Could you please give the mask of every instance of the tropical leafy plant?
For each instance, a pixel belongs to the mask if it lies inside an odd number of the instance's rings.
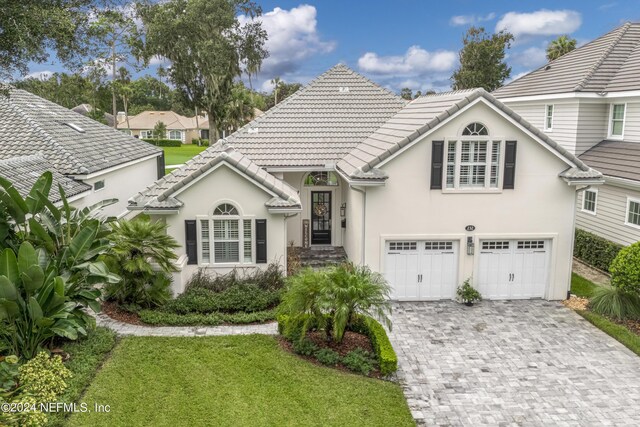
[[[152,222],[146,217],[141,217],[130,221],[124,220],[113,223],[111,236],[112,245],[106,258],[110,268],[117,272],[122,277],[121,281],[109,284],[106,288],[107,297],[115,300],[121,304],[132,304],[145,307],[162,306],[170,297],[171,278],[167,274],[177,270],[173,263],[177,256],[173,250],[179,246],[174,238],[166,234],[167,225],[160,222]]]
[[[635,293],[627,291],[624,288],[612,286],[614,287],[601,287],[595,291],[594,295],[589,302],[589,308],[595,313],[619,320],[630,318],[635,319],[640,318],[640,296]]]
[[[456,293],[458,297],[462,302],[467,304],[471,304],[482,299],[480,292],[475,289],[471,284],[471,279],[467,278],[462,285],[457,288]]]

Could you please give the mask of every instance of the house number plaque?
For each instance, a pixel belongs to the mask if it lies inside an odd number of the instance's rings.
[[[476,227],[473,225],[467,225],[465,228],[466,231],[470,232],[474,231]]]

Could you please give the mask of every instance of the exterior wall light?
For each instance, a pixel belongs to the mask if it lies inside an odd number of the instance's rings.
[[[474,249],[475,245],[472,237],[467,237],[467,255],[474,255]]]

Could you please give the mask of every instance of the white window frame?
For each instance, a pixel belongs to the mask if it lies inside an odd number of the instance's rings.
[[[555,109],[555,105],[553,104],[546,104],[545,106],[544,117],[544,131],[547,132],[552,132],[553,130],[553,125]],[[551,108],[551,114],[549,114],[549,108]],[[549,118],[551,123],[549,124]]]
[[[139,133],[139,135],[141,139],[149,139],[153,138],[153,130],[141,130]]]
[[[640,205],[640,199],[629,197],[627,197],[627,200],[625,212],[625,225],[635,228],[640,229],[640,225],[629,222],[629,218],[631,203],[636,203]]]
[[[598,194],[598,190],[595,188],[591,188],[586,190],[585,190],[582,195],[582,202],[581,211],[588,214],[595,215],[597,214]],[[586,200],[586,192],[590,192],[595,194],[594,209],[593,211],[589,210],[585,208]]]
[[[608,139],[616,139],[621,140],[624,138],[624,134],[626,122],[627,103],[611,103],[610,108],[608,124]],[[613,127],[613,117],[614,107],[621,105],[624,107],[624,111],[622,121],[622,131],[620,135],[612,135]]]
[[[442,193],[498,193],[502,192],[501,180],[504,172],[505,138],[488,136],[460,136],[453,138],[445,138],[444,148],[443,177],[443,181]],[[484,186],[460,186],[460,174],[463,142],[474,142],[472,141],[487,142],[487,149],[485,165],[485,179]],[[456,146],[455,155],[454,180],[454,184],[453,188],[447,186],[447,172],[449,148],[449,142],[455,142]],[[497,180],[495,188],[491,186],[491,171],[493,147],[495,143],[499,143],[499,156],[497,164]]]
[[[255,222],[255,215],[245,215],[239,207],[237,203],[229,201],[222,201],[214,203],[212,211],[207,215],[196,215],[198,266],[214,268],[221,267],[231,267],[240,266],[247,267],[256,265]],[[238,220],[238,262],[215,262],[215,245],[214,220]],[[204,262],[202,254],[202,221],[208,221],[209,227],[209,262]],[[245,261],[244,244],[245,242],[244,229],[245,220],[250,221],[251,231],[251,261]],[[225,203],[230,204],[236,208],[238,215],[213,215],[214,210],[219,206]]]
[[[167,133],[167,139],[183,141],[183,132],[184,131],[172,129],[174,130],[168,130]],[[171,135],[172,132],[176,132],[179,133],[179,138],[172,138]]]

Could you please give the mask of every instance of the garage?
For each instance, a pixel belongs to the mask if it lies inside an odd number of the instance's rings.
[[[483,298],[490,299],[519,299],[540,298],[544,297],[548,281],[549,265],[550,241],[541,239],[537,240],[528,239],[526,240],[481,240],[479,257],[478,274],[475,283]]]
[[[457,284],[458,258],[458,241],[422,241],[387,241],[385,251],[385,277],[392,288],[392,299],[399,300],[426,300],[449,299],[454,297]]]

